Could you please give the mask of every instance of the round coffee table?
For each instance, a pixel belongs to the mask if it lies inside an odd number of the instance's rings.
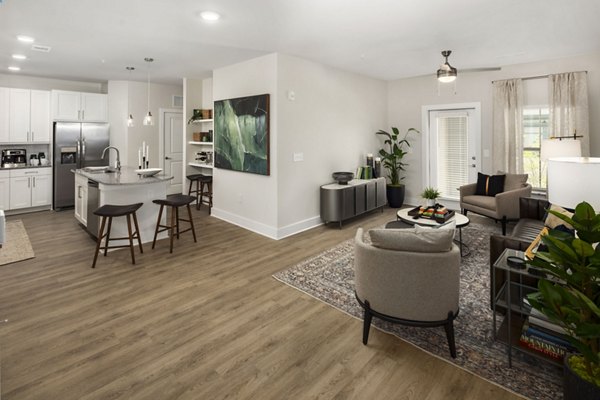
[[[462,228],[468,225],[470,221],[468,217],[455,211],[455,215],[445,222],[456,221],[456,227],[459,232],[459,239],[455,240],[459,245],[461,257],[469,256],[470,252],[468,246],[462,241]],[[413,207],[399,210],[397,213],[397,219],[405,223],[412,225],[417,224],[423,226],[439,226],[440,223],[432,219],[409,216],[407,212],[412,211]]]

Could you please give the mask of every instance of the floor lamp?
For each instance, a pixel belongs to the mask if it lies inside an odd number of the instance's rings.
[[[546,180],[548,191],[550,186],[549,180],[548,169],[549,164],[548,163],[549,159],[560,157],[581,157],[582,154],[581,149],[581,142],[578,140],[570,138],[565,140],[555,139],[545,139],[541,141],[540,159],[545,170],[546,176]]]
[[[563,158],[553,158],[548,160],[548,200],[553,204],[563,207],[573,209],[581,202],[585,201],[592,205],[597,213],[600,211],[600,187],[597,183],[600,176],[600,158],[580,157],[565,157]]]

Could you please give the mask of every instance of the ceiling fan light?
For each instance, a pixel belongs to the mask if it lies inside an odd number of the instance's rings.
[[[457,75],[457,69],[451,66],[448,61],[448,57],[451,53],[451,50],[442,51],[442,56],[445,57],[445,62],[440,67],[437,71],[437,78],[439,82],[446,83],[452,82],[456,79]]]

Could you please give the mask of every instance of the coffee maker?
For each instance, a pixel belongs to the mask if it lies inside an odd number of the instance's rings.
[[[1,164],[2,168],[7,168],[22,167],[27,166],[26,149],[6,149],[1,151]]]

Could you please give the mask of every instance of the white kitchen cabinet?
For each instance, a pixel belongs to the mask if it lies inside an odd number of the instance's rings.
[[[43,206],[51,204],[51,200],[52,190],[51,186],[52,184],[52,175],[38,175],[32,177],[31,205],[33,207]]]
[[[30,135],[30,142],[41,142],[46,143],[50,142],[51,131],[50,108],[50,91],[31,90],[30,125],[31,132]]]
[[[46,143],[50,141],[50,93],[46,91],[23,89],[17,89],[11,88],[9,91],[9,141],[13,143],[18,143],[37,142]]]
[[[9,120],[9,88],[0,87],[0,143],[9,142],[9,131],[10,127]]]
[[[8,210],[10,202],[10,184],[9,171],[0,171],[0,210]]]
[[[87,226],[87,210],[88,188],[88,179],[80,174],[75,174],[75,209],[74,214],[76,219],[85,226]]]
[[[66,91],[52,90],[53,120],[58,121],[89,122],[108,122],[108,103],[106,94],[89,93]]]
[[[11,142],[28,142],[30,133],[30,108],[31,104],[30,99],[30,90],[24,89],[17,89],[11,88],[9,98],[9,137]]]
[[[52,182],[51,168],[27,168],[19,169],[9,170],[10,181],[9,188],[10,195],[9,208],[11,210],[32,207],[48,206],[51,204]]]

